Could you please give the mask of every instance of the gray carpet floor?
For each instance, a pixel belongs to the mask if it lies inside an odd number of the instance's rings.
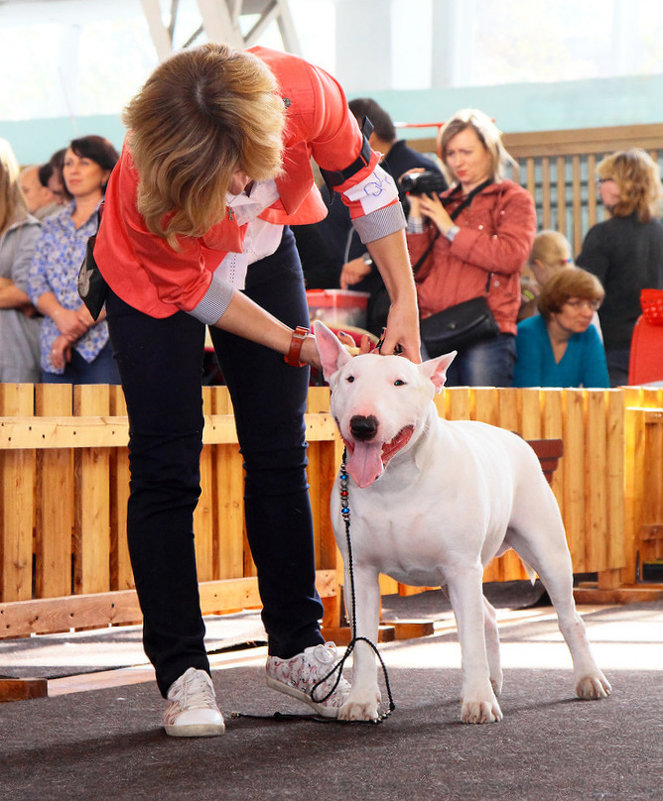
[[[501,634],[505,679],[501,700],[503,722],[471,727],[458,722],[460,682],[459,655],[455,632],[445,630],[423,639],[393,642],[381,646],[396,704],[395,712],[381,724],[320,723],[307,716],[306,707],[265,687],[263,663],[212,671],[220,706],[227,720],[227,733],[219,738],[179,740],[166,737],[159,724],[163,705],[153,682],[0,705],[0,799],[12,801],[174,799],[246,801],[269,799],[331,799],[463,801],[657,801],[663,797],[663,602],[583,610],[597,658],[615,688],[611,698],[597,703],[575,700],[568,652],[546,607],[504,613]],[[394,598],[393,615],[445,617],[441,597],[429,593],[415,601]],[[293,718],[274,719],[274,712],[295,714]]]

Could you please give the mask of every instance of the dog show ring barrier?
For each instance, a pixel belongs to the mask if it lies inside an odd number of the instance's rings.
[[[0,480],[2,484],[2,511],[0,515],[0,636],[4,638],[138,622],[141,618],[127,552],[125,515],[129,480],[127,452],[128,427],[121,388],[104,386],[5,384],[0,385]],[[448,419],[476,419],[513,430],[528,440],[561,440],[564,454],[552,476],[552,486],[561,509],[576,574],[596,573],[598,580],[576,590],[593,602],[652,597],[662,586],[641,582],[644,565],[659,565],[663,559],[663,390],[631,388],[603,390],[452,388],[435,397],[440,415]],[[243,529],[243,472],[227,388],[204,387],[205,432],[201,466],[202,494],[195,514],[196,546],[203,612],[208,614],[260,607],[254,568]],[[343,448],[330,413],[327,387],[310,387],[308,409],[309,475],[315,532],[318,587],[325,607],[324,626],[335,629],[341,620],[342,564],[335,544],[328,512],[329,498]],[[527,578],[519,558],[511,551],[487,566],[485,581],[503,581]],[[382,594],[411,591],[387,577],[382,578]]]
[[[0,477],[3,501],[0,516],[0,638],[136,622],[142,619],[133,583],[126,541],[126,506],[129,490],[128,425],[121,387],[99,385],[95,386],[0,384]],[[202,608],[206,614],[260,606],[254,568],[245,538],[243,516],[243,471],[228,392],[225,387],[204,387],[205,428],[201,468],[202,493],[195,513],[196,549]],[[316,540],[317,584],[330,624],[340,617],[337,554],[328,512],[329,490],[336,470],[337,448],[335,427],[329,413],[314,411],[307,416],[311,492]]]

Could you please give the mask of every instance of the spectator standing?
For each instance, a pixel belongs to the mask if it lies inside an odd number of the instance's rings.
[[[29,213],[41,221],[51,214],[59,210],[60,206],[52,192],[48,187],[48,178],[53,169],[47,164],[42,166],[34,165],[27,167],[21,171],[20,176],[21,189],[25,198]],[[44,181],[40,180],[43,173]]]
[[[10,144],[4,139],[0,139],[0,382],[34,383],[39,379],[39,319],[27,293],[27,275],[40,228],[39,221],[28,213],[20,186],[19,175],[19,166]]]
[[[525,189],[504,177],[506,166],[512,160],[502,143],[500,132],[488,116],[479,110],[470,109],[457,112],[445,125],[440,136],[440,157],[453,178],[453,187],[440,195],[410,196],[411,209],[408,224],[408,245],[412,262],[416,264],[429,251],[416,276],[420,313],[422,318],[484,294],[501,332],[496,337],[460,350],[447,374],[447,386],[468,385],[508,386],[512,384],[516,350],[515,345],[516,323],[520,302],[520,277],[536,232],[536,215],[533,200]],[[463,205],[470,200],[454,221],[450,216],[456,208]]]
[[[73,140],[66,151],[63,166],[63,180],[73,200],[58,213],[45,219],[36,247],[29,275],[29,293],[33,302],[44,316],[41,326],[40,346],[41,352],[41,380],[46,383],[119,383],[119,377],[109,342],[107,325],[102,314],[96,323],[82,303],[77,290],[77,276],[86,251],[87,241],[97,231],[99,207],[111,172],[118,158],[117,152],[111,143],[102,137],[92,135]]]
[[[610,386],[603,345],[592,320],[604,297],[604,291],[599,280],[594,275],[578,268],[558,270],[544,284],[537,299],[539,314],[519,322],[516,341],[517,357],[514,374],[514,385],[520,387],[583,387],[604,388]]]
[[[593,226],[586,235],[576,263],[598,277],[605,289],[605,300],[599,313],[604,340],[611,387],[628,384],[628,376],[631,341],[635,324],[641,313],[640,293],[643,288],[663,288],[663,225],[658,217],[660,213],[662,193],[659,167],[644,150],[636,148],[617,152],[603,159],[597,167],[599,190],[602,202],[610,214],[610,218]]]

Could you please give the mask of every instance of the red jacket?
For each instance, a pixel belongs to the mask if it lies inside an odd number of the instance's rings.
[[[156,318],[168,317],[179,310],[191,311],[198,305],[210,286],[213,272],[228,252],[241,252],[246,226],[241,227],[227,215],[201,238],[181,237],[181,251],[175,252],[165,240],[149,232],[136,204],[138,176],[126,143],[108,184],[103,216],[94,253],[102,274],[115,293],[132,306]],[[250,50],[267,64],[277,80],[281,95],[287,100],[283,171],[276,179],[280,199],[261,214],[261,218],[279,224],[302,224],[320,221],[326,214],[326,207],[314,182],[311,156],[323,170],[342,170],[355,161],[361,150],[363,140],[340,85],[324,71],[295,56],[257,47]],[[378,162],[379,154],[373,153],[369,164],[336,188],[340,194],[370,176]],[[354,219],[364,214],[361,203],[342,196]],[[384,207],[398,203],[395,187],[393,192],[384,192]]]
[[[488,301],[500,329],[504,333],[516,333],[516,322],[520,301],[520,280],[522,268],[528,257],[536,231],[536,213],[532,198],[525,189],[511,181],[506,180],[489,186],[475,197],[469,207],[462,211],[455,222],[460,229],[452,243],[441,234],[434,245],[433,250],[415,276],[421,318],[426,317],[436,312],[485,293],[488,274],[492,272]],[[411,260],[414,265],[424,252],[436,230],[430,225],[424,233],[407,235]],[[441,197],[449,196],[453,190],[447,190]],[[446,207],[451,213],[453,204]]]

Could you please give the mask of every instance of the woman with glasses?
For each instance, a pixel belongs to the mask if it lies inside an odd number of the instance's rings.
[[[611,217],[588,230],[576,263],[599,278],[605,288],[605,301],[599,314],[604,339],[611,386],[627,385],[632,334],[637,320],[641,313],[640,294],[643,288],[663,288],[663,225],[659,219],[662,194],[660,172],[658,166],[645,151],[636,148],[615,153],[602,160],[597,167],[601,200]]]
[[[579,268],[558,270],[544,285],[537,299],[539,314],[519,322],[516,340],[517,357],[514,374],[514,385],[520,387],[581,387],[608,388],[609,380],[604,349],[596,327],[592,325],[593,316],[600,307],[604,297],[603,287],[595,276]]]

